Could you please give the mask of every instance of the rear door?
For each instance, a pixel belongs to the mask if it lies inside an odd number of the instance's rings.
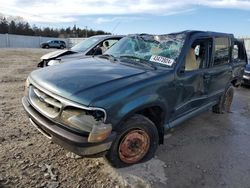
[[[59,41],[54,41],[54,47],[59,48],[60,46],[60,45]]]
[[[231,52],[232,42],[231,37],[227,36],[219,36],[213,38],[213,51],[212,60],[209,66],[210,67],[207,72],[204,76],[206,78],[208,97],[210,99],[217,99],[220,95],[225,89],[226,85],[230,82],[232,75],[232,71]]]
[[[49,44],[49,46],[53,48],[54,46],[55,48],[55,44],[54,41],[50,41]]]

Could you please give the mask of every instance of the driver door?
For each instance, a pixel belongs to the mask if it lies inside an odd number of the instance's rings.
[[[209,81],[206,77],[206,73],[208,72],[208,66],[211,58],[212,46],[212,39],[208,38],[203,39],[198,39],[193,42],[190,46],[186,54],[183,67],[176,79],[176,88],[178,95],[177,103],[174,110],[174,114],[171,119],[174,120],[206,104],[207,86]]]

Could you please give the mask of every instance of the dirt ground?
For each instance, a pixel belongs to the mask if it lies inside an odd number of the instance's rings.
[[[0,187],[48,187],[52,188],[61,187],[81,187],[85,188],[92,187],[110,187],[119,188],[124,187],[147,188],[152,187],[161,188],[165,187],[176,188],[188,187],[192,188],[197,187],[221,187],[244,188],[250,187],[250,114],[250,88],[239,88],[235,90],[235,96],[231,113],[219,115],[211,112],[206,112],[190,120],[170,131],[165,137],[165,144],[160,146],[157,151],[155,158],[145,163],[122,169],[115,169],[109,166],[106,161],[101,158],[93,159],[79,158],[49,141],[30,124],[21,104],[21,100],[24,90],[24,83],[26,78],[31,71],[35,69],[41,55],[45,54],[49,50],[35,49],[0,49]]]

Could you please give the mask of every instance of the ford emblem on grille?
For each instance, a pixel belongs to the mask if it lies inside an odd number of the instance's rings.
[[[39,98],[40,101],[43,102],[44,102],[46,97],[42,95],[40,95]]]

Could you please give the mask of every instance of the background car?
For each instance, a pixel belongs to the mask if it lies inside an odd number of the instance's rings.
[[[38,62],[38,67],[42,67],[49,66],[61,63],[65,61],[69,61],[71,60],[83,58],[85,56],[96,55],[100,55],[102,54],[113,45],[123,37],[125,37],[121,35],[97,35],[88,38],[77,44],[71,48],[66,50],[60,50],[52,52],[46,54],[40,58],[41,60],[39,64]]]
[[[240,39],[236,39],[235,38],[232,52],[232,56],[233,76],[236,78],[234,84],[238,86],[242,83],[244,84],[245,76],[246,72],[247,71],[243,69],[246,68],[247,70],[248,65],[246,65],[246,62],[248,62],[247,55],[245,47],[244,40]],[[242,65],[244,65],[247,67],[242,67]]]
[[[51,40],[40,44],[41,48],[48,48],[46,49],[51,48],[58,48],[62,49],[66,48],[66,43],[64,41],[60,40]]]
[[[250,64],[247,64],[245,69],[244,72],[243,76],[243,80],[242,84],[245,85],[246,85],[250,86]]]

